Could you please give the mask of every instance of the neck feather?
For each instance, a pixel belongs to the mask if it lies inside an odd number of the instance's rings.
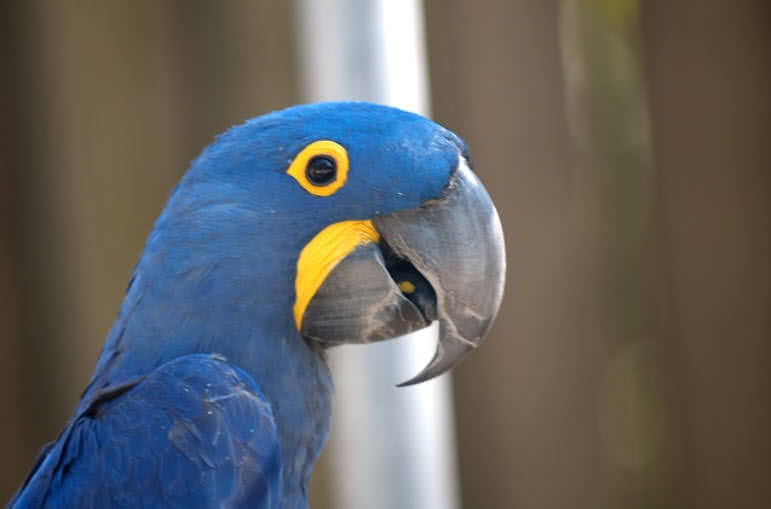
[[[149,372],[171,359],[193,353],[219,353],[249,373],[272,404],[280,436],[284,473],[284,496],[299,501],[286,507],[302,507],[311,469],[327,435],[330,411],[331,378],[322,352],[302,339],[295,327],[292,312],[296,255],[281,256],[281,253],[299,253],[302,240],[280,235],[283,230],[253,232],[256,221],[237,221],[232,210],[225,205],[216,205],[224,210],[198,210],[187,215],[184,224],[176,224],[164,214],[158,221],[136,268],[118,316],[104,346],[91,384],[84,395],[83,404],[100,389]]]

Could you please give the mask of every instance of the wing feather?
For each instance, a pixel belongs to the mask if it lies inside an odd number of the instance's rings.
[[[278,437],[271,407],[248,374],[217,356],[189,355],[164,364],[146,377],[101,398],[73,422],[48,451],[10,507],[14,508],[29,507],[142,507],[173,508],[235,507],[279,508],[281,481],[281,464]]]

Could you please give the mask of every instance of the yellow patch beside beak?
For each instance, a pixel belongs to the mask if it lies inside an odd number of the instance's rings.
[[[319,232],[301,251],[297,264],[297,272],[295,284],[296,295],[293,310],[297,331],[301,329],[303,315],[309,303],[326,278],[335,266],[358,246],[370,242],[378,242],[380,237],[370,220],[359,221],[351,220],[331,224]]]

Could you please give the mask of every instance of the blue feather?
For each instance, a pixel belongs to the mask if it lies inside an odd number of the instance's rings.
[[[170,507],[249,506],[304,508],[310,472],[328,434],[332,381],[321,347],[307,343],[296,330],[292,315],[297,260],[302,247],[328,224],[344,220],[363,219],[415,207],[441,194],[465,147],[455,135],[424,118],[395,109],[364,103],[324,103],[281,110],[249,121],[222,134],[194,160],[154,226],[132,276],[118,316],[106,340],[93,375],[73,417],[56,442],[44,452],[10,507]],[[306,192],[285,172],[290,162],[305,145],[319,139],[335,140],[346,148],[350,162],[347,183],[333,196],[325,199]],[[227,362],[201,354],[222,354]]]
[[[178,358],[161,366],[148,375],[96,398],[86,412],[76,418],[48,456],[49,467],[38,470],[38,475],[48,472],[50,485],[42,497],[40,491],[26,489],[18,499],[15,507],[41,506],[54,508],[123,507],[159,507],[178,508],[237,507],[278,508],[281,500],[281,455],[275,421],[270,405],[249,375],[216,356],[197,354]]]

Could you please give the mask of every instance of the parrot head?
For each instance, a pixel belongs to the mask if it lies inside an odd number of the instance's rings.
[[[279,308],[261,319],[271,322],[285,321],[310,344],[326,347],[349,343],[365,343],[396,337],[439,322],[439,341],[435,355],[424,370],[405,384],[421,382],[447,371],[481,343],[492,324],[502,299],[505,268],[504,240],[498,215],[487,192],[473,172],[466,146],[456,135],[427,119],[397,109],[366,103],[321,103],[290,108],[253,119],[222,134],[194,162],[172,196],[148,243],[149,257],[195,279],[197,291],[218,298],[204,274],[228,267],[224,279],[230,291],[257,284],[261,291],[241,305],[259,307],[267,300]],[[153,254],[152,244],[161,238],[175,247]]]

